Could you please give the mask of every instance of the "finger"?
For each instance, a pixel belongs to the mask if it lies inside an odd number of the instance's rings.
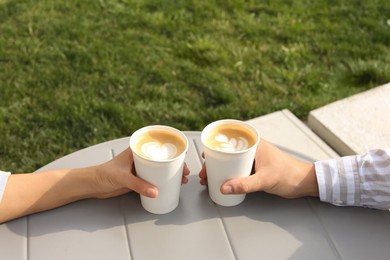
[[[190,173],[190,171],[186,163],[184,163],[183,169],[183,173],[181,183],[184,184],[188,183],[188,177],[187,177]]]
[[[200,181],[200,182],[202,185],[206,185],[207,183],[207,176],[206,167],[204,163],[202,166],[202,168],[199,173]]]
[[[201,185],[207,185],[208,183],[208,181],[206,177],[205,179],[201,179],[200,182]]]
[[[262,183],[256,175],[252,175],[247,177],[241,178],[232,179],[228,181],[227,181],[223,184],[222,185],[220,189],[223,194],[244,194],[257,191],[262,191],[263,187]]]
[[[183,175],[181,183],[183,184],[187,184],[188,183],[188,179],[185,175],[184,177]]]
[[[183,174],[184,176],[188,176],[190,173],[190,171],[186,163],[185,162],[183,169]]]
[[[154,198],[158,196],[158,190],[155,186],[136,176],[132,175],[131,176],[129,181],[130,183],[129,188],[134,191],[138,193],[147,197]]]
[[[205,163],[204,164],[203,162],[202,167],[199,173],[198,174],[201,179],[206,178],[207,178],[207,175]]]

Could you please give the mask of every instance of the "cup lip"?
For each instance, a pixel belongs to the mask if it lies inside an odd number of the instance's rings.
[[[201,141],[204,147],[218,153],[229,154],[233,155],[236,154],[242,154],[247,152],[258,145],[260,141],[260,135],[257,129],[251,125],[243,121],[235,119],[222,119],[213,122],[209,124],[202,130],[201,137]],[[207,145],[205,141],[206,135],[210,129],[218,125],[229,124],[227,123],[232,123],[237,124],[246,128],[250,130],[255,135],[257,139],[255,143],[256,144],[254,144],[248,148],[240,151],[231,152],[227,151],[223,151],[215,149]]]
[[[141,128],[137,130],[130,136],[129,141],[129,147],[133,154],[145,160],[150,162],[154,162],[165,163],[174,161],[181,156],[186,153],[187,153],[189,147],[189,143],[188,139],[185,134],[181,131],[173,127],[164,125],[149,125]],[[148,130],[165,130],[173,132],[177,134],[182,137],[185,143],[185,148],[182,153],[181,153],[173,158],[169,159],[161,160],[154,160],[143,156],[138,153],[134,150],[132,149],[132,145],[136,139],[136,137]]]

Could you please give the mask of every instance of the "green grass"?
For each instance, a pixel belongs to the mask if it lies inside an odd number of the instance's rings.
[[[160,0],[70,0],[64,1],[0,0],[0,169],[16,172],[32,171],[63,155],[100,142],[131,135],[136,129],[149,124],[167,124],[183,130],[200,130],[208,123],[219,118],[236,118],[244,120],[286,108],[304,120],[310,110],[339,99],[390,81],[390,0],[295,1],[193,0],[164,1]]]

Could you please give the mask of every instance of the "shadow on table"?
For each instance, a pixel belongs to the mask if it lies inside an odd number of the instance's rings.
[[[123,225],[123,219],[121,211],[119,197],[105,200],[90,199],[78,201],[58,208],[30,215],[14,221],[26,221],[28,236],[31,237],[46,235],[48,234],[73,230],[78,230],[88,232],[94,232],[98,230],[109,229],[115,226]],[[26,234],[26,230],[15,229],[14,232],[19,233]],[[4,224],[9,226],[12,230],[12,221]]]
[[[258,253],[259,258],[287,259],[370,259],[374,255],[380,259],[387,259],[390,252],[389,242],[390,224],[390,212],[354,207],[339,207],[320,202],[318,199],[308,198],[289,200],[263,193],[254,193],[248,195],[244,203],[236,207],[229,208],[223,207],[218,208],[223,217],[226,229],[233,244],[238,245],[236,249],[239,256],[262,245]],[[375,246],[368,241],[368,236],[370,241],[375,241]]]
[[[138,251],[147,250],[143,245],[151,246],[150,237],[154,236],[154,244],[160,244],[169,238],[173,244],[189,237],[192,243],[184,243],[189,247],[206,245],[205,239],[219,239],[227,237],[228,246],[232,246],[234,254],[240,256],[255,252],[259,258],[288,259],[317,259],[320,251],[322,259],[363,259],[373,253],[373,249],[382,253],[390,254],[389,240],[390,228],[390,212],[359,208],[342,208],[319,202],[318,199],[302,199],[288,200],[264,193],[249,194],[243,203],[234,207],[220,207],[211,202],[206,188],[201,186],[193,179],[188,184],[182,187],[180,204],[176,210],[164,215],[157,215],[146,212],[141,205],[139,195],[134,193],[106,200],[87,200],[76,202],[66,206],[24,218],[28,225],[20,225],[21,220],[17,220],[19,225],[15,225],[13,221],[5,224],[9,229],[18,234],[27,235],[31,238],[56,237],[63,233],[80,236],[86,233],[94,233],[94,236],[122,236],[124,240],[130,238],[131,243],[137,246],[130,246]],[[370,240],[377,241],[374,246],[367,242],[367,233]],[[125,230],[127,237],[123,235]]]

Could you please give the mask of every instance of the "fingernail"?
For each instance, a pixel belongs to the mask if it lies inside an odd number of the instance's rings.
[[[222,192],[225,194],[229,194],[233,193],[233,187],[229,185],[226,185],[222,187]]]
[[[156,189],[152,188],[148,188],[146,191],[147,196],[151,198],[153,198],[157,197],[157,193]]]

